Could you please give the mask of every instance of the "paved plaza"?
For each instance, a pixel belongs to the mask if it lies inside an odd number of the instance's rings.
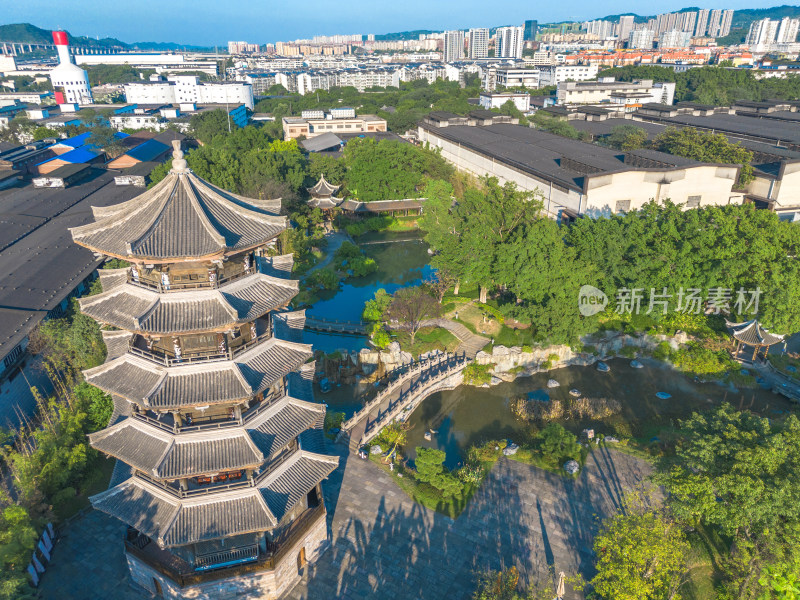
[[[391,476],[369,462],[343,455],[341,465],[324,484],[333,544],[315,564],[306,567],[303,579],[287,596],[293,600],[365,599],[454,600],[470,598],[478,571],[516,565],[525,581],[550,580],[549,572],[591,573],[591,541],[600,517],[615,509],[623,492],[651,473],[650,464],[619,452],[602,449],[592,451],[582,474],[574,481],[505,458],[499,461],[460,517],[455,521],[415,503],[393,483]],[[70,525],[56,547],[54,557],[40,588],[44,598],[81,600],[138,599],[151,597],[132,585],[128,576],[121,541],[125,527],[118,521],[94,510]],[[344,452],[338,445],[329,450]]]

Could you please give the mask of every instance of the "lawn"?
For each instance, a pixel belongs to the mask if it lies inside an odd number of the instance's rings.
[[[408,333],[403,331],[397,331],[393,332],[393,339],[399,342],[403,350],[410,353],[416,357],[420,355],[434,350],[438,350],[446,352],[454,352],[460,342],[455,336],[445,329],[427,327],[419,330],[416,334],[414,344],[410,344],[410,337]]]

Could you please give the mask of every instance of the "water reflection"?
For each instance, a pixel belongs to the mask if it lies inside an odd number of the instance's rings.
[[[526,442],[533,433],[530,427],[514,417],[510,407],[510,400],[533,393],[537,397],[545,393],[554,399],[568,400],[570,389],[577,388],[590,398],[614,398],[622,403],[622,413],[602,420],[587,419],[565,423],[566,427],[578,433],[583,427],[593,427],[600,433],[650,438],[658,435],[660,429],[688,416],[694,411],[702,411],[726,400],[737,408],[749,408],[766,416],[776,416],[797,407],[782,397],[761,389],[737,391],[714,383],[697,383],[656,361],[644,361],[644,369],[632,369],[626,359],[616,359],[608,362],[612,372],[600,373],[593,367],[567,367],[487,388],[461,387],[433,395],[424,401],[410,417],[407,448],[413,459],[415,446],[435,447],[447,452],[446,465],[451,468],[457,466],[469,446],[493,439],[505,438],[517,442]],[[655,396],[660,390],[672,394],[669,400],[661,400]],[[547,381],[551,378],[558,380],[560,387],[547,389]],[[424,440],[424,433],[432,429],[438,431],[430,441]]]
[[[428,264],[429,256],[427,252],[428,246],[423,241],[419,232],[394,233],[390,232],[378,232],[361,236],[358,240],[359,245],[369,258],[373,258],[378,265],[378,270],[368,276],[350,279],[337,290],[321,294],[321,298],[306,313],[321,318],[352,321],[360,320],[365,302],[373,297],[376,291],[384,287],[389,294],[402,287],[416,284],[429,277],[432,269]]]

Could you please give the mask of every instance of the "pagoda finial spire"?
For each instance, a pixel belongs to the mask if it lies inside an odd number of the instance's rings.
[[[184,158],[184,154],[181,148],[181,140],[173,140],[172,145],[174,149],[173,153],[172,172],[177,173],[185,173],[189,171],[187,162]]]

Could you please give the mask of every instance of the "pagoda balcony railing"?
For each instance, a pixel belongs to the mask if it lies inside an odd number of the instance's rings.
[[[154,290],[160,293],[167,293],[194,290],[203,289],[216,289],[224,285],[250,275],[259,272],[254,268],[238,271],[222,277],[218,277],[213,280],[206,279],[202,279],[186,281],[172,281],[167,285],[158,279],[151,279],[145,276],[141,276],[137,279],[133,277],[129,271],[127,277],[127,281],[132,285],[147,289]]]
[[[285,448],[270,461],[269,465],[255,476],[250,478],[243,475],[242,480],[224,484],[210,484],[206,486],[184,490],[165,481],[156,479],[141,471],[134,470],[134,476],[144,480],[178,498],[194,498],[240,489],[255,487],[300,449],[298,444],[294,442]]]
[[[240,561],[236,564],[228,565],[217,563],[207,567],[195,561],[194,566],[167,550],[161,548],[148,537],[129,527],[125,539],[126,552],[182,587],[195,585],[226,578],[231,578],[262,571],[273,570],[287,554],[325,515],[325,504],[321,502],[316,506],[308,509],[298,516],[286,530],[274,541],[267,541],[266,551],[258,550],[258,556],[253,560]]]
[[[195,556],[194,564],[197,571],[202,571],[237,564],[254,561],[258,559],[260,552],[258,544],[248,546],[234,548],[208,554]]]
[[[196,418],[190,423],[178,426],[173,417],[171,421],[165,421],[152,417],[145,413],[132,411],[131,417],[147,423],[170,433],[175,434],[224,429],[243,426],[247,422],[271,406],[276,402],[286,396],[287,390],[286,384],[282,384],[276,389],[271,391],[259,402],[243,413],[241,418],[232,417],[225,419],[216,419],[209,417],[209,422],[198,422]]]
[[[195,364],[201,362],[216,362],[233,359],[262,342],[272,337],[271,326],[267,331],[248,341],[225,352],[214,350],[186,353],[179,358],[172,354],[139,348],[133,338],[129,343],[129,352],[157,364],[169,367],[178,365]]]

